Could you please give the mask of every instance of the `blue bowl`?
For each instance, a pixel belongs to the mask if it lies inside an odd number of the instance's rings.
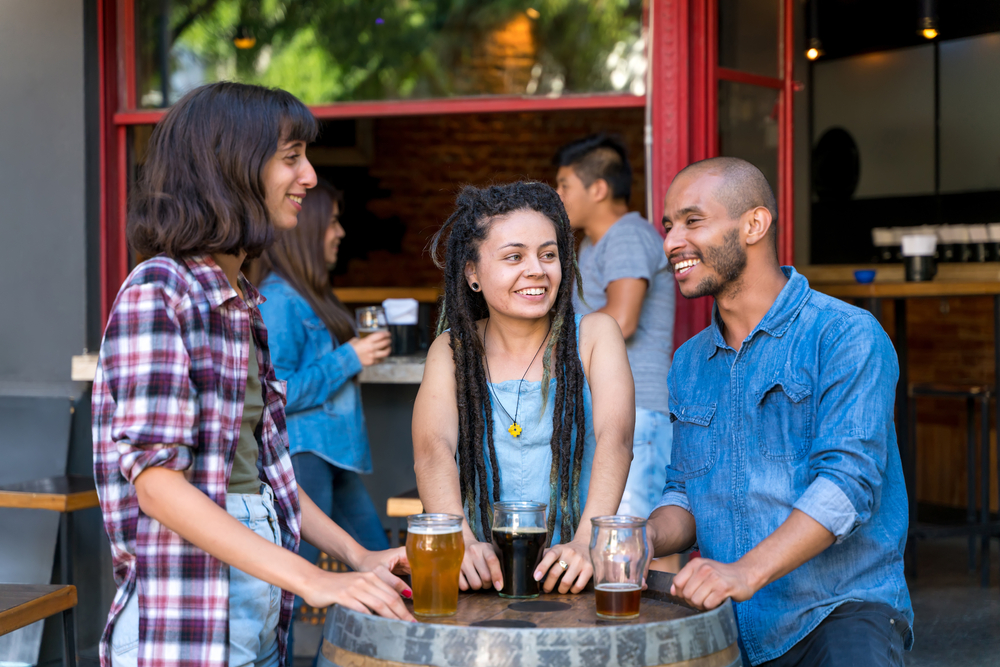
[[[876,270],[868,269],[870,270],[858,270],[854,271],[854,275],[856,282],[863,284],[868,284],[873,282],[876,274]]]

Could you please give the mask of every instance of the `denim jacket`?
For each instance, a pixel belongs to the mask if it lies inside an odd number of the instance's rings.
[[[770,535],[798,508],[835,534],[835,544],[736,607],[741,638],[753,665],[779,657],[815,628],[839,604],[854,600],[880,602],[895,608],[912,626],[913,613],[902,569],[908,521],[907,501],[893,420],[898,365],[893,346],[879,324],[869,313],[810,289],[807,280],[790,267],[781,268],[789,280],[765,317],[744,341],[738,352],[724,342],[717,309],[711,325],[677,350],[668,378],[670,415],[674,430],[672,461],[667,467],[666,484],[659,506],[677,505],[693,513],[701,555],[727,564],[736,561]],[[913,644],[910,630],[905,645]]]
[[[258,288],[267,300],[259,306],[268,330],[273,365],[278,378],[287,381],[287,399],[286,412],[290,454],[307,452],[315,454],[337,467],[361,473],[370,473],[372,469],[370,449],[359,387],[354,378],[362,369],[362,364],[351,345],[337,343],[327,327],[302,296],[280,276],[271,273]]]

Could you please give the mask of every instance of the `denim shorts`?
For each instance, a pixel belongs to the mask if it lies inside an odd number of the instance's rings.
[[[672,426],[669,416],[659,412],[637,407],[636,414],[633,447],[633,456],[620,506],[617,513],[647,518],[661,498],[665,483],[666,467],[670,462],[672,442]]]
[[[229,625],[230,632],[229,667],[277,667],[279,660],[277,628],[281,610],[281,589],[230,566]],[[281,545],[279,524],[273,501],[273,492],[269,486],[262,484],[261,494],[227,494],[227,512],[269,542]],[[113,667],[136,667],[138,654],[139,596],[134,591],[117,619],[112,633],[110,657]]]

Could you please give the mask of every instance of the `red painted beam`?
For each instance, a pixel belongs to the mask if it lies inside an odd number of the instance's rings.
[[[603,94],[599,95],[567,95],[556,98],[536,97],[484,96],[480,97],[393,101],[347,102],[328,105],[310,106],[311,111],[320,120],[341,118],[388,117],[451,114],[535,112],[543,111],[622,108],[642,108],[645,104],[645,97],[628,94]],[[122,125],[155,124],[165,115],[165,109],[126,111],[115,114],[115,122]]]
[[[775,78],[717,66],[716,70],[718,79],[734,82],[781,90],[784,85],[782,79]]]
[[[715,0],[653,0],[651,9],[654,13],[652,38],[653,62],[652,98],[653,110],[653,222],[658,226],[663,214],[664,197],[673,177],[692,161],[706,157],[707,136],[715,133],[714,113],[706,107],[710,98],[706,88],[715,85],[714,76],[709,84],[706,74],[711,55],[709,48],[710,32],[707,28],[708,4],[714,4]],[[709,324],[712,301],[705,298],[688,300],[678,293],[676,299],[674,334],[674,349]]]
[[[792,265],[794,261],[794,81],[794,0],[783,0],[782,13],[782,44],[781,55],[782,86],[779,96],[779,143],[778,170],[780,183],[778,188],[779,226],[779,261],[784,265]]]

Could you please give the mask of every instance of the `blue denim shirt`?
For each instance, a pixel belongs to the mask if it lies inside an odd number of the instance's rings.
[[[836,535],[836,543],[795,570],[761,589],[749,600],[736,605],[741,638],[753,665],[779,657],[815,628],[839,604],[853,600],[880,602],[895,608],[912,626],[913,614],[903,571],[903,554],[908,522],[908,508],[893,419],[898,366],[894,348],[878,322],[867,312],[809,289],[808,281],[791,267],[782,267],[789,280],[765,317],[744,341],[738,352],[725,343],[716,309],[712,324],[677,350],[668,378],[670,413],[674,428],[672,457],[660,506],[675,505],[690,510],[696,521],[697,542],[703,556],[724,563],[735,562],[771,534],[798,508]],[[912,645],[912,631],[905,644]]]
[[[361,473],[370,473],[372,469],[370,450],[359,386],[353,379],[362,369],[362,365],[352,346],[347,344],[339,345],[323,322],[302,296],[281,277],[272,273],[263,282],[259,289],[266,299],[260,308],[268,333],[272,361],[277,377],[287,382],[287,428],[291,455],[306,452],[316,454],[337,467]]]

